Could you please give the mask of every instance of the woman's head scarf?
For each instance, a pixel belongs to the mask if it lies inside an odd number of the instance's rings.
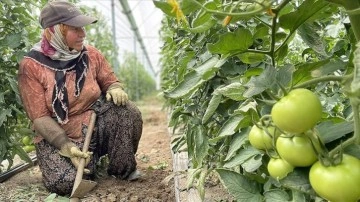
[[[76,70],[75,91],[74,97],[79,97],[85,81],[86,73],[88,69],[88,55],[85,47],[80,51],[74,50],[76,49],[70,50],[69,48],[65,43],[64,33],[67,25],[58,24],[47,28],[43,31],[41,42],[36,43],[26,57],[32,58],[46,68],[50,69],[55,71],[55,82],[52,99],[52,107],[55,115],[59,123],[64,124],[68,122],[69,106],[67,89],[66,88],[66,72]]]

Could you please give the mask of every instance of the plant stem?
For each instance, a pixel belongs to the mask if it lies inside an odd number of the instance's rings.
[[[360,145],[360,127],[359,106],[359,97],[357,96],[350,96],[350,103],[353,111],[354,127],[354,133],[353,137],[344,142],[344,147],[346,147],[348,143],[349,144],[355,142],[355,144]],[[349,17],[352,29],[354,33],[357,43],[360,39],[360,14],[356,12],[353,13],[349,12]],[[346,10],[347,11],[351,11],[358,10],[360,7],[360,1],[356,0],[349,1],[347,0],[328,0],[331,2],[338,3],[343,6]],[[360,71],[359,66],[359,65],[354,64],[354,72],[356,72]],[[353,82],[357,81],[358,77],[355,73]]]
[[[354,135],[355,143],[358,145],[360,145],[360,127],[359,122],[360,124],[359,107],[359,103],[357,99],[358,98],[350,98],[350,103],[352,107],[353,112],[354,126]]]
[[[354,135],[350,138],[345,141],[341,144],[338,145],[333,149],[329,152],[329,156],[332,157],[337,153],[341,151],[342,149],[347,147],[348,146],[352,144],[356,141],[356,137],[354,132]]]
[[[278,49],[275,49],[276,39],[276,33],[277,29],[278,29],[276,25],[277,25],[278,19],[278,14],[281,10],[282,9],[290,2],[290,0],[286,0],[284,1],[274,9],[273,10],[274,15],[275,15],[272,20],[271,38],[271,46],[270,51],[272,60],[272,64],[275,68],[276,64],[275,59],[275,53],[276,53]],[[282,47],[287,41],[286,39],[283,44],[279,47]],[[289,36],[288,37],[289,39]]]
[[[271,55],[272,62],[272,66],[274,66],[274,68],[276,64],[275,59],[275,49],[276,39],[276,35],[277,25],[276,27],[278,17],[276,16],[278,16],[278,12],[274,12],[275,15],[272,20],[271,38],[270,57]]]
[[[347,77],[345,76],[339,76],[329,75],[331,76],[326,76],[320,77],[313,79],[310,80],[297,85],[293,86],[293,88],[302,88],[310,86],[314,84],[321,83],[319,82],[334,81],[340,81],[340,82],[344,80]]]

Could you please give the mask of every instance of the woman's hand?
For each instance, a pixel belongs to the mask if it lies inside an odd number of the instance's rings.
[[[112,99],[115,105],[119,106],[122,105],[126,105],[126,104],[128,100],[128,96],[126,92],[123,89],[120,83],[115,83],[111,85],[110,85],[106,93],[106,100],[109,101]]]
[[[81,158],[85,158],[85,167],[88,165],[91,159],[92,152],[82,152],[74,143],[70,142],[66,143],[61,147],[61,148],[59,152],[60,155],[70,158],[71,161],[76,168],[78,168],[80,161]],[[85,168],[83,172],[87,174],[90,173],[89,169],[87,169]]]

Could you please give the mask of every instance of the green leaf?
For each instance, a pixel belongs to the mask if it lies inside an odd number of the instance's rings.
[[[250,128],[246,129],[248,130],[243,130],[239,133],[236,133],[233,137],[229,147],[229,149],[226,156],[225,161],[227,161],[233,157],[239,149],[243,146],[247,139],[247,136],[249,132]]]
[[[257,155],[252,156],[243,163],[242,166],[246,172],[250,173],[254,172],[263,164],[262,159],[262,158],[264,154],[262,153]]]
[[[243,96],[244,91],[245,93],[245,88],[243,84],[238,82],[235,82],[223,87],[218,88],[215,90],[217,94],[218,93],[224,95],[222,96],[228,97],[236,101],[241,101],[245,99]]]
[[[203,160],[204,158],[208,153],[209,146],[208,142],[208,138],[206,132],[201,125],[197,125],[199,126],[194,129],[199,131],[197,133],[194,137],[195,150],[194,151],[194,159],[196,162],[195,166],[196,165],[202,165]]]
[[[219,39],[216,43],[212,44],[207,44],[207,46],[208,50],[212,53],[225,54],[230,54],[235,52],[239,52],[247,50],[253,43],[253,40],[251,32],[247,29],[242,28],[238,28],[238,29],[231,33],[226,33],[222,35],[220,35]]]
[[[294,65],[290,64],[287,65],[279,67],[276,76],[276,82],[277,82],[282,86],[288,86],[292,79],[293,71],[294,73],[295,69]]]
[[[7,117],[11,117],[11,109],[2,109],[0,112],[0,126],[2,126],[5,120],[6,122],[7,118]]]
[[[288,44],[284,44],[279,50],[277,50],[275,54],[276,54],[276,60],[278,61],[282,60],[286,57],[288,56],[288,51],[289,47]]]
[[[251,77],[250,81],[244,85],[248,88],[246,91],[245,91],[243,96],[247,98],[248,98],[261,93],[266,89],[270,88],[274,83],[275,85],[276,77],[276,70],[274,67],[270,66],[268,66],[259,76],[255,77]]]
[[[195,145],[194,140],[194,135],[195,137],[198,133],[198,130],[192,130],[192,127],[195,125],[189,124],[188,123],[187,130],[190,132],[185,133],[186,137],[186,142],[188,155],[189,159],[193,160],[194,152]],[[195,164],[194,167],[196,167]],[[196,161],[195,162],[196,164]]]
[[[187,183],[186,188],[188,189],[192,187],[195,180],[200,174],[202,170],[202,168],[198,168],[192,169],[191,168],[187,170]]]
[[[258,202],[263,200],[263,197],[260,192],[259,184],[258,184],[254,181],[250,181],[249,179],[242,175],[233,171],[228,170],[224,169],[219,169],[215,170],[219,173],[221,181],[225,187],[226,187],[230,194],[234,196],[237,202]]]
[[[216,56],[211,58],[198,67],[193,70],[187,74],[185,75],[184,80],[179,83],[175,88],[167,92],[165,92],[165,95],[171,98],[177,99],[188,95],[198,88],[201,84],[205,82],[207,80],[203,80],[203,76],[210,73],[211,74],[219,70],[219,67],[216,67],[216,65],[219,61],[218,56],[217,58]],[[210,77],[206,78],[210,80]]]
[[[277,189],[273,189],[264,193],[265,198],[266,202],[306,202],[306,199],[303,193],[300,192],[295,190],[291,190],[292,196],[291,198],[289,194],[285,190]]]
[[[205,183],[208,171],[207,169],[202,169],[202,170],[199,177],[196,187],[199,193],[201,200],[204,200],[205,194]]]
[[[249,159],[255,156],[260,155],[261,155],[261,152],[255,148],[253,147],[248,147],[242,150],[237,154],[229,161],[224,164],[225,169],[226,168],[230,168],[241,165],[242,164]]]
[[[70,199],[62,196],[60,196],[54,193],[50,194],[45,200],[45,202],[70,202]]]
[[[30,135],[34,135],[34,131],[28,128],[19,128],[17,132],[23,136]]]
[[[314,15],[321,10],[327,7],[328,3],[323,0],[306,0],[300,5],[296,11],[283,15],[279,18],[279,24],[282,28],[290,30],[290,33],[294,31],[305,22]]]
[[[293,85],[296,85],[306,81],[312,78],[311,72],[327,64],[329,61],[328,59],[320,61],[311,63],[303,63],[297,66],[296,67],[297,70],[294,72],[293,77],[293,82],[292,80]]]
[[[199,13],[193,21],[191,26],[192,26],[189,30],[194,33],[200,33],[208,30],[216,24],[217,22],[212,16],[212,14],[204,11],[203,12],[199,12]],[[208,8],[216,8],[216,4],[215,6],[214,2],[210,2],[205,5],[204,6]]]
[[[262,24],[259,24],[256,28],[256,30],[253,37],[255,39],[269,40],[270,34],[270,28]]]
[[[289,173],[287,177],[286,177],[281,180],[280,181],[281,184],[289,188],[297,190],[310,194],[315,195],[314,191],[312,189],[309,180],[308,172],[309,174],[309,167],[303,168],[298,167],[300,168],[295,168],[293,172]]]
[[[244,76],[247,77],[258,76],[265,70],[262,68],[253,68],[249,69],[246,71]]]
[[[175,12],[172,12],[172,8],[173,9],[171,5],[166,2],[162,1],[159,1],[153,0],[154,5],[158,8],[162,10],[162,12],[163,12],[167,15],[171,16],[172,17],[176,17],[176,16]]]
[[[266,202],[282,202],[289,201],[290,199],[290,197],[286,191],[278,189],[273,189],[275,190],[270,190],[264,193],[264,194],[266,200]]]
[[[29,163],[32,163],[32,161],[29,156],[23,149],[20,145],[16,144],[14,146],[9,149],[12,150],[14,154],[16,154],[23,160]]]
[[[215,138],[208,140],[212,143],[214,143],[218,141],[218,140],[227,136],[233,135],[236,131],[237,128],[239,124],[243,118],[243,116],[238,114],[234,114],[230,116],[230,117],[224,124],[220,129],[218,133]]]
[[[316,126],[317,131],[318,130],[320,137],[324,143],[328,143],[335,140],[345,136],[345,135],[350,133],[354,131],[353,124],[352,122],[348,122],[346,121],[338,123],[334,123],[330,121],[325,121],[327,122],[322,122]]]
[[[205,124],[208,120],[214,113],[219,105],[222,99],[222,95],[220,94],[215,93],[212,97],[204,114],[202,120],[202,124]]]
[[[45,202],[50,202],[54,201],[55,197],[56,199],[57,194],[55,193],[53,193],[49,195],[45,200]]]
[[[19,94],[18,87],[17,83],[14,78],[8,77],[7,79],[10,85],[12,90],[17,94]]]
[[[197,4],[192,1],[188,0],[183,0],[179,1],[179,0],[178,1],[180,4],[181,10],[183,11],[184,15],[187,15],[195,11],[200,9],[201,7]],[[205,1],[203,0],[197,0],[199,3],[204,4]]]
[[[8,93],[5,92],[0,92],[0,103],[4,103],[5,102],[4,95]]]
[[[292,190],[292,200],[290,201],[295,202],[305,202],[307,201],[305,196],[304,193],[301,192],[296,190]]]
[[[13,49],[19,47],[21,45],[22,37],[21,33],[16,33],[9,35],[5,36],[4,42],[5,42],[4,46],[8,46],[8,47]]]
[[[183,107],[178,107],[180,106],[176,107],[172,110],[170,117],[170,120],[168,125],[169,127],[173,127],[175,125],[178,118],[182,113]]]
[[[338,70],[345,69],[347,65],[347,63],[337,59],[331,59],[329,63],[326,64],[321,67],[316,69],[311,72],[312,77],[319,77],[327,75],[334,72]]]
[[[303,41],[316,52],[322,55],[323,56],[328,57],[330,56],[326,51],[327,44],[323,41],[323,38],[317,33],[321,30],[318,30],[314,23],[305,23],[301,25],[298,30],[298,34],[302,37]]]
[[[251,100],[252,99],[249,99],[245,101],[239,106],[240,107],[233,112],[235,113],[239,113],[246,112],[244,113],[251,111],[249,110],[254,110],[254,111],[258,110],[256,108],[257,104],[256,102]]]
[[[205,21],[201,24],[195,27],[189,28],[189,31],[193,33],[199,33],[204,32],[208,30],[216,24],[218,22],[215,19],[211,18],[209,18],[209,19]]]
[[[248,52],[241,54],[237,55],[238,58],[243,62],[247,64],[252,64],[264,61],[265,59],[265,54],[261,53]]]

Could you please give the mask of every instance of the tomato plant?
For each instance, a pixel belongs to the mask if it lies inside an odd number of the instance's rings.
[[[308,137],[302,134],[301,135],[297,135],[281,136],[277,139],[276,143],[276,147],[277,151],[281,157],[292,165],[294,166],[301,167],[306,167],[312,165],[317,159],[317,154],[316,154],[314,149],[312,143]]]
[[[330,157],[342,150],[350,151],[356,155],[360,155],[360,118],[359,114],[360,98],[360,51],[356,51],[356,43],[360,38],[360,5],[358,1],[335,0],[289,0],[271,1],[265,0],[243,1],[173,0],[178,3],[176,8],[163,0],[155,0],[155,5],[167,14],[162,33],[163,41],[161,86],[166,103],[171,112],[169,124],[181,137],[174,141],[173,152],[181,151],[182,145],[186,145],[191,167],[217,171],[226,190],[238,201],[243,201],[242,196],[246,195],[249,201],[318,201],[309,183],[308,174],[309,167],[319,158]],[[277,127],[289,138],[279,137],[276,146],[280,157],[290,163],[292,159],[294,166],[306,166],[306,168],[296,168],[280,181],[276,182],[269,176],[267,169],[269,157],[275,156],[273,149],[262,152],[255,148],[255,141],[246,141],[252,138],[253,124],[266,117]],[[309,133],[315,129],[319,130],[319,134]],[[175,11],[181,10],[181,15],[176,15]],[[201,188],[202,198],[204,193]]]
[[[273,107],[271,111],[271,115],[274,122],[281,130],[291,133],[302,133],[314,127],[317,122],[320,121],[322,114],[322,106],[318,97],[311,91],[303,88],[301,88],[292,90],[285,96],[278,101]]]
[[[360,198],[360,160],[355,157],[345,154],[343,154],[342,160],[339,164],[335,165],[325,166],[319,161],[318,161],[312,165],[310,170],[309,177],[311,185],[318,195],[330,201],[335,202],[357,202]]]
[[[284,178],[285,177],[291,172],[293,171],[294,167],[295,166],[293,166],[283,159],[279,158],[271,158],[268,163],[267,168],[270,175],[272,177],[279,180]]]
[[[276,131],[275,127],[270,126],[263,129],[260,129],[258,126],[254,125],[251,129],[248,136],[249,141],[252,146],[258,149],[263,150],[268,150],[272,148],[273,148],[273,141],[276,136]]]

